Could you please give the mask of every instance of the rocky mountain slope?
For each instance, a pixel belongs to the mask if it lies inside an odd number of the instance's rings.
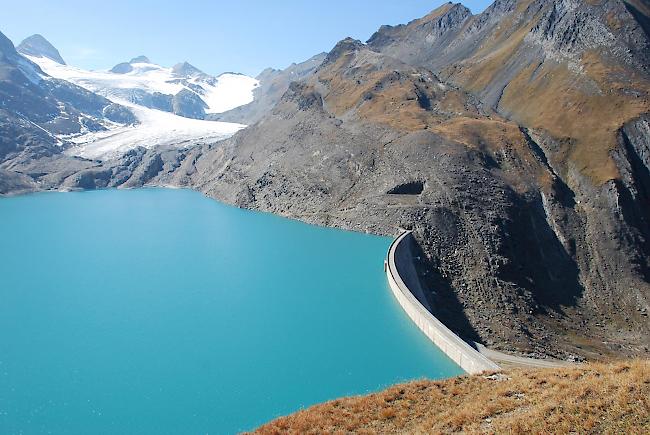
[[[638,314],[648,305],[649,212],[648,175],[649,44],[647,20],[648,2],[518,1],[497,1],[482,14],[473,17],[462,5],[446,5],[426,17],[403,26],[381,28],[368,42],[372,48],[412,64],[430,68],[446,80],[467,90],[504,116],[520,125],[539,154],[558,188],[550,189],[541,179],[535,183],[551,229],[575,272],[574,285],[561,285],[553,279],[546,285],[533,278],[531,287],[545,296],[555,289],[577,289],[578,313],[558,317],[580,318],[588,311],[595,311],[593,321],[580,321],[610,329],[605,335],[619,338],[634,329],[629,327],[636,317],[647,330],[647,320]],[[499,267],[501,277],[513,267],[522,270],[514,255],[505,252],[505,264]],[[550,274],[567,277],[551,263],[546,265]],[[640,333],[642,339],[647,349],[647,334]]]
[[[282,97],[236,116],[253,116],[258,122],[224,142],[161,151],[135,149],[113,160],[97,161],[52,157],[20,163],[19,168],[31,184],[24,189],[125,187],[168,185],[192,187],[222,201],[322,224],[395,236],[399,227],[413,229],[420,244],[418,271],[434,314],[465,338],[499,349],[537,356],[550,355],[566,358],[648,354],[650,346],[649,300],[650,296],[650,150],[647,1],[498,0],[483,13],[475,16],[461,5],[448,4],[404,26],[382,27],[366,44],[350,39],[339,42],[318,67],[307,66],[299,80],[281,78]],[[11,184],[4,191],[19,190]]]

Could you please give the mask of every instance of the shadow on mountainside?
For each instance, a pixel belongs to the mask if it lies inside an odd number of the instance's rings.
[[[449,281],[441,275],[435,266],[427,260],[427,257],[418,242],[414,239],[414,243],[411,243],[412,255],[414,263],[421,285],[424,289],[428,305],[432,307],[433,313],[442,323],[456,333],[466,341],[471,342],[482,342],[481,338],[470,322],[464,311],[463,307],[456,295]]]
[[[550,215],[551,211],[546,209],[543,200],[539,197],[532,199],[517,197],[511,211],[512,222],[508,229],[508,236],[504,238],[503,255],[511,260],[499,269],[498,275],[501,280],[513,283],[531,296],[538,305],[537,310],[544,312],[550,309],[563,315],[563,307],[575,307],[581,299],[584,289],[580,281],[580,274],[578,265],[573,257],[575,253],[575,240],[565,235],[561,227],[567,222],[555,223]],[[567,199],[558,200],[566,205]]]

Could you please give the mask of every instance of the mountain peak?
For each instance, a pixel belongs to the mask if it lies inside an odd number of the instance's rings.
[[[39,57],[44,57],[52,60],[62,65],[66,65],[58,50],[45,38],[39,34],[35,34],[30,36],[24,40],[18,45],[17,50],[22,54]]]
[[[134,70],[130,63],[124,62],[123,62],[114,66],[110,71],[110,72],[118,74],[126,74]]]
[[[471,15],[471,11],[461,3],[448,2],[435,9],[427,15],[417,21],[423,22],[427,22],[435,20],[451,12],[460,12],[463,14]]]
[[[204,74],[203,71],[200,70],[186,61],[173,65],[172,72],[176,75],[184,77],[187,77],[195,75]]]
[[[346,53],[358,51],[364,47],[366,47],[364,43],[351,37],[347,37],[336,44],[334,48],[330,51],[323,63],[326,64],[332,63],[334,62]]]
[[[132,59],[128,62],[122,62],[114,66],[110,71],[111,72],[117,74],[125,74],[129,73],[134,70],[132,64],[141,63],[145,63],[149,64],[151,62],[147,56],[141,55]]]
[[[129,61],[130,64],[137,63],[152,63],[148,57],[143,55],[141,55],[134,58]]]
[[[436,39],[450,30],[459,29],[466,21],[472,17],[471,11],[466,7],[460,3],[456,3],[448,2],[437,8],[422,18],[416,19],[406,24],[401,24],[396,26],[384,25],[376,32],[371,37],[367,42],[375,50],[384,48],[397,40],[403,39],[404,35],[416,29],[422,33],[429,41],[432,38]]]

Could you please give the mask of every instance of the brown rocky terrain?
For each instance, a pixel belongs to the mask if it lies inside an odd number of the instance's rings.
[[[36,190],[167,185],[192,187],[225,202],[321,224],[396,236],[399,228],[412,228],[420,245],[418,270],[434,314],[462,336],[500,350],[535,356],[606,358],[623,355],[647,355],[650,350],[650,223],[650,134],[648,5],[646,1],[498,0],[482,14],[474,15],[461,5],[448,4],[408,25],[381,28],[366,44],[350,39],[339,42],[317,68],[306,67],[298,82],[283,77],[269,88],[267,103],[228,116],[255,116],[259,121],[225,142],[181,150],[134,150],[115,161],[104,162],[75,159],[58,154],[37,157],[24,153],[0,163],[0,193]]]
[[[384,27],[368,41],[371,47],[415,65],[427,66],[449,81],[469,91],[504,116],[520,125],[542,158],[557,188],[538,181],[538,188],[551,228],[578,270],[574,286],[562,286],[566,290],[572,287],[578,290],[580,301],[590,299],[592,306],[602,317],[594,322],[616,326],[606,334],[613,336],[625,335],[627,320],[647,304],[648,260],[648,181],[648,71],[649,59],[647,2],[596,1],[561,1],[497,1],[481,15],[471,16],[462,5],[446,5],[424,19],[396,28]],[[552,284],[541,290],[547,295],[556,286]],[[633,141],[626,139],[630,129],[635,130]],[[583,316],[583,310],[579,309],[573,319]],[[556,201],[558,194],[570,197]]]

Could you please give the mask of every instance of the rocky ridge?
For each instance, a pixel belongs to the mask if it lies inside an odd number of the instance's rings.
[[[66,65],[66,63],[61,56],[57,49],[41,35],[35,34],[22,41],[16,48],[19,53],[39,57],[46,57],[62,65]]]

